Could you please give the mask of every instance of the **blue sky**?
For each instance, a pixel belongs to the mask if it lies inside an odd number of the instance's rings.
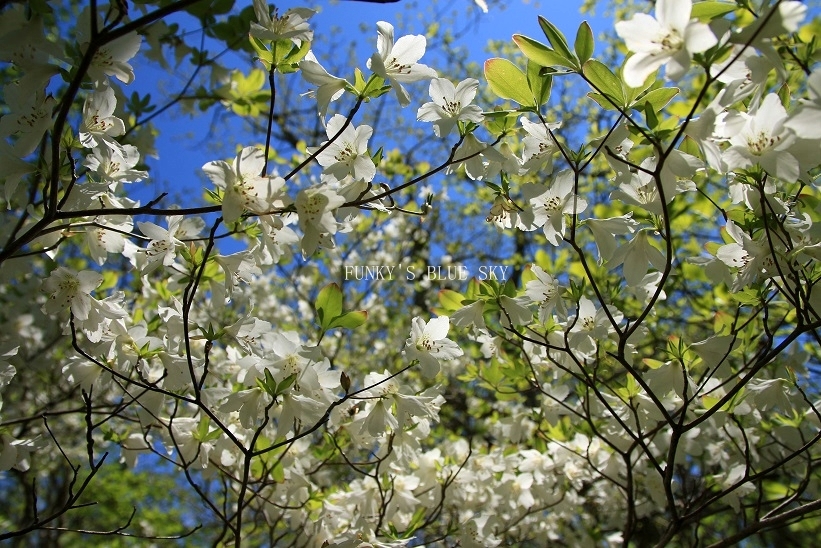
[[[564,0],[559,7],[522,0],[491,2],[489,13],[484,14],[469,0],[456,0],[441,8],[454,15],[458,27],[469,27],[469,31],[462,34],[458,41],[469,49],[471,60],[480,63],[492,55],[485,50],[488,40],[509,40],[515,32],[538,38],[544,38],[537,22],[537,15],[545,15],[572,39],[578,26],[585,17],[579,13],[583,0]],[[149,161],[151,178],[143,183],[138,196],[144,203],[162,191],[179,191],[184,187],[190,188],[203,182],[201,167],[204,163],[229,156],[231,151],[225,151],[222,157],[209,144],[209,135],[214,127],[215,116],[225,120],[233,114],[223,115],[216,106],[217,111],[192,118],[178,113],[156,119],[160,132],[157,144],[160,159]],[[346,55],[351,44],[355,44],[358,65],[365,71],[365,61],[376,48],[376,22],[383,20],[408,29],[406,33],[425,33],[424,19],[431,20],[429,2],[406,0],[389,4],[379,4],[340,0],[305,3],[289,0],[276,4],[281,13],[290,7],[305,6],[319,10],[310,21],[315,34],[329,34],[336,28],[339,53]],[[152,98],[163,97],[156,88],[165,89],[167,95],[176,91],[188,76],[192,66],[184,62],[173,75],[146,70],[136,62],[136,81],[130,86],[124,86],[127,94],[136,89],[141,93],[152,92]],[[227,146],[251,144],[262,140],[264,136],[241,135],[240,125],[231,125],[237,132],[224,136]],[[600,19],[592,23],[595,30],[602,30],[611,22]],[[428,97],[414,97],[418,108]],[[434,63],[434,67],[443,72],[448,68]],[[244,1],[236,3],[239,8],[249,4]],[[196,201],[200,202],[201,191],[197,191]]]

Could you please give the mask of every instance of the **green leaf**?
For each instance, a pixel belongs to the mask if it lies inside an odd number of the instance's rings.
[[[276,384],[273,396],[277,396],[285,392],[289,388],[293,385],[297,378],[297,374],[295,373],[290,375],[284,379],[280,383]],[[269,373],[266,369],[266,378]]]
[[[581,64],[574,54],[570,49],[568,42],[560,30],[542,16],[538,17],[539,24],[553,49],[562,56],[571,61],[575,61],[572,67],[578,70]]]
[[[273,397],[277,397],[277,384],[270,371],[271,370],[266,369],[264,373],[266,378],[263,380],[256,377],[256,382],[257,386]]]
[[[594,92],[590,92],[586,95],[593,100],[603,108],[607,110],[618,110],[608,98],[601,94]]]
[[[643,104],[643,109],[648,128],[654,130],[658,127],[659,121],[655,111],[652,106],[649,102]]]
[[[541,66],[534,62],[528,60],[527,67],[527,77],[529,86],[536,103],[537,108],[542,106],[548,102],[552,87],[552,76],[548,75],[541,75]]]
[[[703,22],[707,22],[734,11],[738,8],[738,5],[734,3],[715,1],[703,1],[693,4],[691,14],[691,18],[698,19]]]
[[[595,87],[597,92],[610,98],[618,106],[624,106],[624,95],[622,83],[610,69],[602,63],[596,60],[592,59],[586,62],[582,68],[582,72],[590,84]]]
[[[284,467],[281,460],[278,460],[270,472],[270,476],[273,481],[280,484],[285,482],[285,476]]]
[[[521,114],[516,110],[502,110],[498,111],[492,111],[484,112],[485,122],[486,127],[492,134],[500,134],[505,133],[516,127],[518,118]]]
[[[460,310],[463,306],[462,302],[465,298],[461,293],[448,289],[444,289],[439,292],[438,297],[441,304],[447,311],[455,311]]]
[[[486,61],[484,67],[485,76],[493,92],[501,98],[511,100],[523,106],[535,107],[535,101],[530,91],[526,75],[510,61],[500,58],[494,58]]]
[[[562,67],[574,69],[574,63],[569,59],[561,55],[554,50],[543,44],[531,38],[517,34],[513,34],[513,40],[525,56],[531,61],[545,67]]]
[[[364,311],[351,311],[344,314],[340,315],[333,319],[331,321],[327,328],[330,329],[341,327],[349,329],[354,329],[360,326],[366,322],[368,317],[368,312],[363,310]]]
[[[270,69],[273,63],[273,54],[265,45],[261,40],[249,34],[249,41],[253,49],[256,53],[259,59],[268,71]]]
[[[581,63],[585,63],[591,58],[594,51],[595,44],[592,30],[589,24],[585,20],[579,27],[575,40],[574,47],[575,52]]]
[[[325,286],[319,293],[315,304],[320,324],[323,330],[327,330],[332,320],[342,314],[343,308],[343,292],[337,283],[332,283]]]
[[[644,96],[640,98],[640,103],[648,103],[657,111],[658,111],[665,107],[679,92],[679,88],[660,88],[648,92]]]

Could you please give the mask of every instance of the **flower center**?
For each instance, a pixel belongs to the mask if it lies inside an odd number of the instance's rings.
[[[460,112],[461,108],[461,101],[450,101],[446,99],[448,98],[442,97],[443,105],[443,110],[452,116],[456,115]]]
[[[763,131],[761,131],[755,136],[751,136],[747,138],[747,145],[751,153],[757,156],[760,156],[774,146],[780,141],[780,137],[774,137]]]
[[[388,61],[385,65],[386,70],[388,73],[403,74],[410,74],[411,70],[411,65],[404,64],[400,64],[398,60],[394,57],[390,57]]]
[[[660,42],[656,42],[660,45],[662,50],[668,52],[678,51],[682,49],[684,45],[684,41],[678,31],[673,29],[670,29],[667,34]]]
[[[549,213],[555,213],[560,211],[563,207],[563,202],[558,196],[554,196],[547,199],[544,204],[544,209]]]
[[[416,343],[417,350],[430,352],[434,347],[434,343],[430,336],[424,333]]]

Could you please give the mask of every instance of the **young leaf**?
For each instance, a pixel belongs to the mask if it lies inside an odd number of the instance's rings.
[[[646,93],[640,100],[641,103],[649,103],[657,111],[659,111],[667,105],[679,92],[679,88],[659,88]]]
[[[283,379],[280,383],[276,384],[274,396],[277,396],[283,393],[289,388],[293,385],[298,375],[294,373]],[[266,378],[269,373],[266,369]]]
[[[365,323],[368,316],[368,312],[363,310],[364,311],[351,311],[333,318],[326,329],[331,329],[339,327],[350,329],[354,329]]]
[[[594,51],[594,36],[590,26],[585,20],[579,27],[575,40],[574,49],[577,56],[582,64],[587,62],[591,58]]]
[[[737,4],[732,2],[710,1],[701,1],[693,4],[691,12],[691,18],[697,19],[703,22],[708,22],[733,11],[738,8]]]
[[[591,59],[586,62],[582,68],[582,72],[590,84],[595,87],[597,92],[607,96],[618,106],[624,106],[624,94],[622,85],[620,81],[607,66],[597,60]]]
[[[439,292],[438,296],[441,304],[447,311],[456,311],[462,308],[464,297],[461,293],[448,289],[444,289]]]
[[[548,102],[552,86],[552,76],[548,75],[545,76],[541,75],[541,67],[536,63],[528,60],[527,67],[527,75],[528,83],[536,103],[537,108],[542,106]]]
[[[513,34],[513,40],[525,56],[531,61],[543,67],[561,67],[573,69],[574,65],[571,60],[561,55],[554,50],[543,44],[533,39],[523,35]]]
[[[315,306],[322,329],[327,330],[331,321],[342,314],[343,308],[343,295],[340,287],[336,283],[332,283],[325,286],[318,294]]]
[[[568,43],[566,39],[559,29],[542,16],[538,17],[539,24],[552,47],[561,55],[572,62],[575,61],[573,68],[578,70],[581,64],[575,54],[571,51]]]
[[[493,92],[501,98],[511,100],[523,106],[530,107],[536,106],[535,101],[530,91],[526,75],[510,61],[500,58],[494,58],[486,61],[484,67],[485,76]]]
[[[618,110],[618,108],[605,96],[601,94],[593,92],[590,92],[586,95],[593,100],[601,107],[606,110]]]

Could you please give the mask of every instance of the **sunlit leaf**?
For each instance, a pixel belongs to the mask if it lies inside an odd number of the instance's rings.
[[[484,67],[485,76],[493,92],[501,98],[511,100],[523,106],[527,106],[532,107],[536,105],[528,84],[527,76],[515,65],[511,62],[505,59],[499,58],[494,58],[486,61]]]

